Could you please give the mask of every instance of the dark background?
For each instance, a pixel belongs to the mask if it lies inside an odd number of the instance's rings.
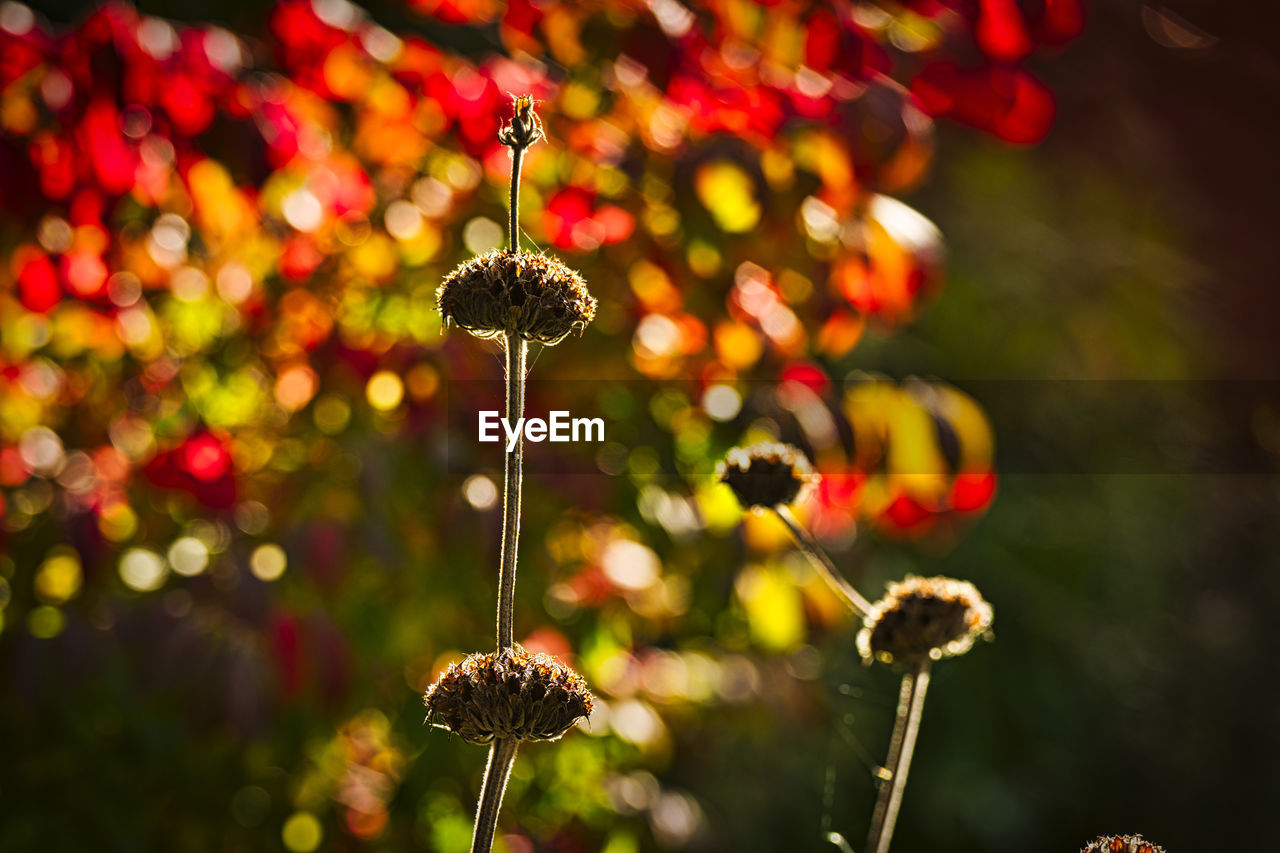
[[[962,715],[1002,760],[999,775],[978,786],[992,801],[987,811],[953,817],[989,839],[975,847],[945,846],[950,829],[910,817],[934,806],[917,788],[908,796],[900,842],[904,849],[1005,849],[991,820],[1019,826],[1026,849],[1062,849],[1069,834],[1141,832],[1170,851],[1227,849],[1273,839],[1266,815],[1279,790],[1268,768],[1279,744],[1269,721],[1277,695],[1269,673],[1276,650],[1270,613],[1277,596],[1275,392],[1237,380],[1274,378],[1280,322],[1273,236],[1280,63],[1268,36],[1280,21],[1267,4],[1095,2],[1082,40],[1041,68],[1058,96],[1059,118],[1046,143],[1010,161],[955,133],[944,144],[957,157],[941,167],[922,204],[951,238],[953,288],[923,325],[946,337],[932,369],[956,378],[1199,379],[1193,401],[1160,417],[1159,434],[1220,434],[1221,473],[1006,478],[991,517],[949,557],[948,571],[1005,590],[1022,604],[998,611],[999,654],[981,658],[1005,704],[976,708],[971,692],[938,690],[927,713]],[[1135,419],[1140,431],[1104,436],[1049,405],[1036,431],[999,431],[1003,454],[1055,452],[1096,461],[1130,443],[1152,440],[1147,418]],[[1197,464],[1165,444],[1151,451],[1190,472]],[[926,760],[912,782],[924,787],[948,772]],[[947,749],[947,739],[925,726],[920,754]],[[1168,22],[1185,29],[1189,48],[1169,47]]]

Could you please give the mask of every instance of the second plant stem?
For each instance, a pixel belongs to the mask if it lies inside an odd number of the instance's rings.
[[[860,618],[868,615],[872,606],[842,575],[814,537],[795,517],[788,506],[780,504],[772,508],[791,533],[801,550],[837,594]]]
[[[919,730],[924,703],[930,677],[930,662],[926,659],[916,665],[903,676],[897,713],[884,770],[889,774],[879,790],[868,834],[866,853],[887,853],[898,815]]]

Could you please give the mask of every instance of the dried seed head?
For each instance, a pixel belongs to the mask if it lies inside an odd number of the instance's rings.
[[[495,250],[464,263],[447,276],[437,292],[438,307],[445,320],[485,340],[513,333],[526,340],[549,345],[557,344],[571,332],[581,333],[595,315],[596,301],[588,292],[584,281],[580,275],[555,258],[526,251]]]
[[[944,577],[924,578],[909,575],[905,580],[890,585],[886,596],[873,605],[857,638],[858,650],[866,662],[874,659],[889,663],[915,664],[925,660],[960,655],[969,650],[977,638],[988,634],[993,618],[993,610],[971,583]]]
[[[1148,842],[1139,835],[1125,835],[1123,836],[1101,836],[1082,849],[1081,853],[1164,853],[1164,849],[1158,845]]]
[[[541,139],[545,138],[541,122],[534,109],[534,102],[532,96],[513,96],[513,116],[510,122],[499,130],[498,138],[501,143],[510,147],[523,149],[529,147]]]
[[[578,674],[549,655],[528,652],[518,647],[497,653],[469,655],[461,664],[455,663],[425,692],[424,700],[428,710],[426,722],[450,730],[469,743],[488,744],[495,738],[512,738],[523,741],[559,739],[579,718],[588,716],[592,709],[593,699],[584,681]]]
[[[717,468],[717,478],[728,485],[744,508],[761,507],[767,508],[793,503],[819,480],[802,451],[790,445],[773,443],[759,443],[745,448],[732,448]]]

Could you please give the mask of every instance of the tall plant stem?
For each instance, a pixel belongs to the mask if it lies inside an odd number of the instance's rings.
[[[898,707],[885,768],[891,776],[880,787],[871,821],[866,848],[867,853],[887,853],[891,841],[900,807],[917,738],[926,694],[930,678],[930,662],[926,660],[917,664],[903,676]]]
[[[506,452],[504,464],[503,517],[496,626],[496,650],[500,653],[514,646],[514,601],[522,496],[523,454],[523,433],[517,433],[514,444]],[[515,738],[496,738],[492,743],[476,814],[471,853],[487,853],[491,850],[503,798],[519,743]],[[507,423],[519,423],[524,411],[528,342],[509,331],[504,338]],[[528,142],[512,145],[512,165],[510,178],[509,247],[511,251],[518,251],[519,187],[523,154]]]
[[[497,612],[497,648],[499,652],[512,646],[514,641],[514,600],[521,507],[523,460],[523,434],[518,432],[513,447],[506,452],[504,468],[504,499],[501,555]],[[523,416],[528,343],[517,335],[508,332],[505,340],[506,358],[506,422],[514,424]]]
[[[511,146],[512,162],[510,182],[508,235],[509,241],[509,249],[514,252],[519,250],[518,231],[519,187],[522,164],[525,149],[520,146]]]
[[[490,853],[496,829],[498,816],[509,775],[516,756],[519,741],[512,739],[495,739],[492,743],[475,821],[471,853]]]
[[[523,459],[523,433],[517,432],[514,447],[507,451],[504,462],[504,497],[502,542],[497,613],[497,647],[499,652],[512,646],[514,641],[514,592],[521,510]],[[517,423],[523,415],[528,342],[509,331],[505,336],[506,410],[507,423]],[[518,251],[519,188],[525,144],[511,144],[512,163],[510,171],[509,250]]]
[[[860,617],[864,617],[871,611],[871,605],[841,574],[819,543],[795,517],[788,506],[778,505],[772,509],[788,528],[801,550],[842,600]]]

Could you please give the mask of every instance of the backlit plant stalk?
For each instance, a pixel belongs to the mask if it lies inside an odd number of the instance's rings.
[[[880,787],[872,815],[866,847],[867,853],[887,853],[896,823],[919,730],[925,698],[930,676],[930,663],[926,660],[917,664],[903,676],[893,732],[891,736],[888,754],[883,769],[889,775]]]
[[[522,497],[523,453],[523,433],[518,431],[514,446],[507,450],[504,460],[504,489],[503,522],[497,615],[497,645],[499,650],[511,647],[514,642],[514,593]],[[509,189],[508,245],[511,252],[519,251],[519,192],[523,157],[526,149],[543,137],[544,133],[530,97],[517,100],[511,123],[499,131],[499,140],[511,149],[512,160]],[[507,329],[504,336],[506,385],[506,414],[508,423],[515,423],[523,416],[527,365],[528,342],[514,330]],[[514,749],[506,766],[514,759]],[[494,764],[494,752],[489,763]]]
[[[798,501],[816,484],[818,477],[804,454],[790,445],[765,443],[731,450],[719,468],[719,476],[732,490],[742,506],[747,509],[766,509],[773,512],[789,530],[800,550],[843,602],[859,617],[866,617],[872,606],[845,578],[809,531],[803,526],[790,509],[790,505]]]
[[[871,605],[843,576],[810,532],[802,525],[788,506],[780,504],[770,508],[789,530],[801,551],[834,591],[854,613],[860,617],[864,617],[871,611]]]
[[[462,664],[454,664],[425,694],[429,720],[473,743],[491,745],[476,816],[471,853],[487,853],[491,849],[504,793],[520,742],[559,739],[579,718],[589,715],[593,699],[580,676],[547,655],[527,653],[514,643],[514,600],[522,499],[523,435],[519,432],[504,458],[503,522],[499,568],[495,653],[470,655]],[[463,264],[446,278],[438,293],[439,308],[446,321],[480,338],[501,340],[505,349],[506,422],[518,423],[523,414],[529,341],[555,346],[571,332],[580,333],[594,316],[596,304],[579,275],[554,258],[519,250],[518,234],[519,183],[524,152],[544,136],[530,96],[515,98],[513,119],[499,131],[499,141],[512,149],[508,250],[494,251]]]
[[[894,726],[868,833],[866,853],[887,853],[898,817],[919,730],[933,661],[966,653],[978,638],[989,636],[994,611],[971,583],[944,577],[925,578],[910,576],[889,586],[886,595],[872,606],[857,637],[857,648],[865,663],[876,661],[904,668]]]
[[[911,576],[890,586],[885,597],[872,605],[846,580],[815,538],[803,527],[790,508],[819,478],[803,453],[790,445],[764,443],[730,450],[717,472],[745,509],[769,509],[785,524],[801,550],[851,611],[863,620],[856,647],[866,664],[876,661],[905,668],[886,761],[878,773],[881,781],[869,826],[866,853],[887,853],[896,824],[919,731],[933,661],[967,652],[977,638],[989,634],[993,611],[972,584],[944,577],[922,578]],[[842,837],[832,832],[828,839],[847,848]]]
[[[509,446],[504,458],[503,517],[496,626],[497,651],[508,649],[514,646],[514,595],[517,565],[523,478],[523,432],[517,432],[514,446]],[[472,844],[472,853],[490,850],[495,832],[503,796],[518,749],[518,741],[511,738],[496,738],[491,746],[478,806]],[[500,140],[511,148],[512,161],[509,190],[508,246],[511,251],[519,250],[518,224],[519,190],[522,162],[525,150],[542,136],[542,129],[529,100],[525,111],[518,101],[511,125],[499,132]],[[523,416],[527,365],[528,342],[513,331],[507,330],[503,339],[505,352],[505,400],[507,423],[516,423]]]

